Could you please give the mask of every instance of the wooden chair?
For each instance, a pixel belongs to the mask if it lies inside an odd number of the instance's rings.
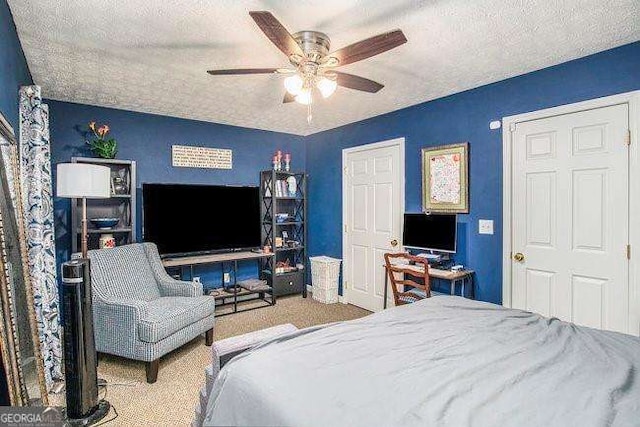
[[[429,272],[429,268],[427,260],[421,257],[413,256],[408,253],[384,253],[386,269],[386,274],[388,274],[396,306],[411,303],[431,296]],[[415,278],[422,279],[423,283],[419,283],[406,277],[411,276]],[[412,289],[404,291],[406,287],[411,287]],[[410,262],[414,262],[413,266]]]

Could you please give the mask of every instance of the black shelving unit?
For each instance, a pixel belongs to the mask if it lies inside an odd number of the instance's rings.
[[[276,296],[287,295],[299,293],[306,297],[305,275],[308,267],[306,250],[307,238],[306,222],[307,216],[306,183],[306,175],[302,172],[293,172],[268,170],[260,173],[262,233],[263,246],[269,247],[274,253],[273,257],[262,259],[261,264],[262,276],[268,279]],[[288,218],[278,222],[278,214],[288,214]],[[291,178],[295,179],[295,185],[291,185]],[[286,232],[287,238],[283,238],[283,231]]]
[[[99,239],[102,234],[112,234],[116,241],[116,246],[129,244],[137,241],[136,230],[136,162],[131,160],[108,159],[79,157],[74,157],[70,160],[74,163],[93,164],[109,167],[111,171],[111,179],[121,178],[126,190],[118,193],[112,185],[112,195],[105,199],[87,199],[87,219],[95,218],[112,217],[121,219],[113,229],[97,229],[89,222],[88,227],[88,249],[95,249],[99,248]],[[81,225],[81,199],[73,199],[71,204],[72,210],[72,252],[80,251],[82,230]]]

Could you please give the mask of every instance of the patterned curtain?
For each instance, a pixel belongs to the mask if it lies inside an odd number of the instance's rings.
[[[46,381],[49,391],[55,380],[62,379],[61,365],[62,361],[62,347],[59,320],[59,298],[56,274],[55,241],[53,225],[53,206],[49,132],[49,117],[48,106],[42,103],[40,86],[25,86],[20,89],[20,148],[20,169],[27,239],[29,270],[32,282],[36,314]]]

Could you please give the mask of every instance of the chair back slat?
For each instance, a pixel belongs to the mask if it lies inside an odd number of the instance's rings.
[[[390,280],[396,306],[409,303],[421,299],[431,297],[429,270],[428,263],[425,258],[414,256],[408,253],[384,253],[386,272]],[[406,278],[407,275],[422,280],[423,284]],[[406,286],[418,291],[418,293],[405,290]],[[397,273],[400,277],[396,277]]]
[[[392,265],[388,268],[393,272],[400,273],[410,275],[417,278],[423,278],[424,276],[424,267],[421,267],[417,268],[413,266],[409,265],[405,267],[400,267]]]
[[[423,289],[424,287],[423,285],[416,282],[412,280],[396,280],[396,284],[399,285],[406,286],[410,286],[414,288]]]

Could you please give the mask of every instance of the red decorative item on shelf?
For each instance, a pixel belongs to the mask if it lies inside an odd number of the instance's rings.
[[[290,261],[291,260],[287,259],[284,261],[280,261],[276,263],[275,269],[276,273],[286,273],[290,272],[297,271],[297,267],[292,266],[290,265]]]
[[[102,234],[99,240],[99,248],[102,249],[109,248],[113,248],[116,246],[116,242],[114,237],[113,234]]]

